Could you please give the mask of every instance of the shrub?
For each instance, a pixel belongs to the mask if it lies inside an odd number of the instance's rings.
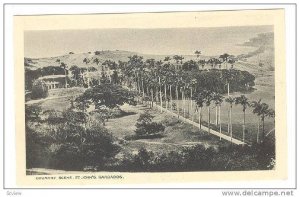
[[[137,129],[135,131],[136,135],[141,136],[149,136],[153,135],[158,134],[164,131],[165,127],[160,123],[152,122],[148,123],[137,123]]]
[[[100,55],[101,53],[101,51],[95,51],[94,54],[96,55]]]
[[[31,96],[32,99],[36,99],[45,98],[48,96],[48,90],[47,86],[45,82],[41,80],[36,80],[33,84]]]
[[[101,127],[93,127],[86,130],[82,129],[81,130],[77,128],[75,132],[70,126],[62,129],[57,133],[56,139],[58,143],[57,145],[59,148],[54,150],[52,153],[51,165],[57,169],[72,170],[83,170],[85,167],[90,166],[101,168],[106,164],[109,159],[113,157],[119,152],[120,148],[119,146],[115,144],[112,135],[107,132],[105,128]]]
[[[154,135],[156,136],[157,135],[164,131],[165,127],[160,123],[152,122],[153,117],[147,110],[146,112],[141,114],[137,121],[136,125],[137,129],[135,131],[136,135],[139,136],[143,137],[148,136],[150,137]]]
[[[51,141],[52,140],[50,136],[43,133],[39,133],[34,131],[34,130],[27,126],[26,127],[26,166],[27,168],[40,167],[46,168],[50,166],[49,165],[50,152],[47,147],[48,147],[48,145]]]

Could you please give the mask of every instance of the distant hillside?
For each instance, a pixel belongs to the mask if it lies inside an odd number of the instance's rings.
[[[25,68],[34,70],[35,69],[50,66],[59,66],[61,61],[70,67],[74,65],[81,67],[97,67],[101,65],[105,60],[109,60],[117,62],[120,61],[128,61],[128,56],[136,55],[143,56],[144,60],[152,58],[156,60],[163,60],[166,55],[155,55],[143,54],[134,52],[118,50],[112,51],[107,50],[103,51],[91,52],[75,54],[71,52],[65,55],[55,57],[43,58],[24,58]],[[237,56],[238,61],[236,62],[234,68],[242,70],[246,70],[252,73],[270,70],[274,70],[274,37],[273,33],[264,33],[259,35],[240,45],[243,46],[254,47],[253,51],[246,54],[242,54]],[[204,59],[207,60],[212,57],[200,55],[200,57],[196,58],[196,55],[183,55],[184,59],[183,61]],[[171,59],[171,63],[175,63],[175,61]],[[174,55],[167,55],[172,58]],[[213,57],[218,59],[218,56]],[[94,61],[97,59],[99,61]],[[83,61],[86,59],[87,61]]]
[[[260,69],[269,70],[274,70],[274,33],[270,32],[271,33],[266,33],[258,34],[258,36],[249,40],[249,41],[242,44],[241,46],[247,46],[254,47],[257,49],[253,51],[246,54],[242,54],[238,56],[237,56],[240,62],[246,64],[250,64],[254,65]]]
[[[61,56],[45,58],[24,58],[25,63],[25,67],[29,69],[35,69],[50,66],[59,66],[61,61],[69,66],[76,65],[80,67],[97,67],[97,63],[93,61],[98,58],[99,62],[98,65],[101,65],[105,60],[109,60],[117,62],[120,61],[128,61],[128,57],[134,55],[144,56],[144,60],[152,58],[156,60],[163,60],[167,55],[155,55],[143,54],[134,52],[126,51],[116,50],[114,51],[98,51],[96,55],[95,52],[89,52],[85,53],[75,54],[71,52],[68,54]],[[186,55],[182,57],[184,57],[184,61],[190,60],[196,58],[195,55]],[[208,57],[200,56],[199,59],[204,59],[202,58],[208,59]],[[85,57],[88,61],[89,62],[84,62]],[[169,55],[172,59],[173,55]]]
[[[106,60],[111,60],[116,62],[121,61],[127,61],[129,56],[131,56],[137,54],[137,53],[125,51],[99,51],[97,55],[93,52],[91,52],[76,54],[72,53],[61,56],[45,58],[25,58],[25,65],[27,68],[34,69],[40,68],[48,66],[59,66],[61,61],[62,62],[63,62],[69,66],[76,65],[80,67],[88,67],[92,66],[97,67],[97,63],[93,61],[98,58],[99,62],[98,65],[100,65]],[[88,61],[89,62],[84,62],[85,57]]]

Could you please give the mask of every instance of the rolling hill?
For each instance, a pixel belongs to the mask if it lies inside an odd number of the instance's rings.
[[[118,50],[113,51],[108,50],[104,51],[98,51],[96,55],[95,52],[91,52],[74,54],[73,52],[60,56],[55,57],[39,58],[24,58],[25,68],[34,70],[35,69],[50,66],[59,66],[62,61],[70,67],[76,65],[79,67],[97,67],[102,64],[105,60],[109,60],[117,62],[120,61],[128,61],[128,56],[136,55],[143,56],[144,60],[152,58],[158,60],[163,60],[166,55],[157,55],[143,54],[134,52]],[[236,69],[245,70],[254,73],[265,71],[274,71],[274,37],[273,33],[264,33],[260,34],[246,42],[240,45],[243,46],[252,47],[255,49],[247,54],[242,54],[237,56],[238,61],[234,64]],[[185,61],[192,60],[190,59],[196,60],[196,55],[183,55]],[[212,57],[200,55],[199,59],[205,59],[207,60]],[[93,61],[98,58],[98,64]],[[86,58],[89,61],[87,62],[82,61]],[[171,63],[176,63],[173,59]],[[168,56],[173,57],[173,54]],[[216,55],[214,58],[218,58]]]

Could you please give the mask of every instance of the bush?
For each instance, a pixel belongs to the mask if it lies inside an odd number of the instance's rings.
[[[51,152],[49,148],[51,143],[53,143],[53,139],[48,133],[36,132],[35,130],[28,126],[28,122],[27,121],[26,130],[26,168],[51,168],[50,162],[51,160]]]
[[[48,88],[45,82],[41,80],[36,80],[33,84],[31,96],[32,99],[36,99],[45,98],[48,96]]]
[[[160,123],[152,122],[153,117],[147,110],[145,113],[141,114],[136,124],[137,129],[135,130],[136,136],[145,137],[150,136],[148,137],[155,136],[156,136],[164,131],[165,127]]]
[[[101,51],[95,51],[94,54],[96,55],[100,55],[101,53]]]
[[[152,122],[148,123],[138,123],[136,124],[137,128],[135,131],[136,135],[141,136],[149,136],[158,134],[164,131],[165,127],[160,123]]]

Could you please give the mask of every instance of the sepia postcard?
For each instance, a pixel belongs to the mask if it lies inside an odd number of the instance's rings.
[[[211,181],[256,180],[278,180],[287,178],[287,147],[285,77],[285,48],[284,9],[273,10],[250,10],[187,12],[106,14],[15,16],[14,25],[16,96],[16,114],[17,182],[19,186],[51,187],[55,186],[88,185],[118,184],[179,183]]]

